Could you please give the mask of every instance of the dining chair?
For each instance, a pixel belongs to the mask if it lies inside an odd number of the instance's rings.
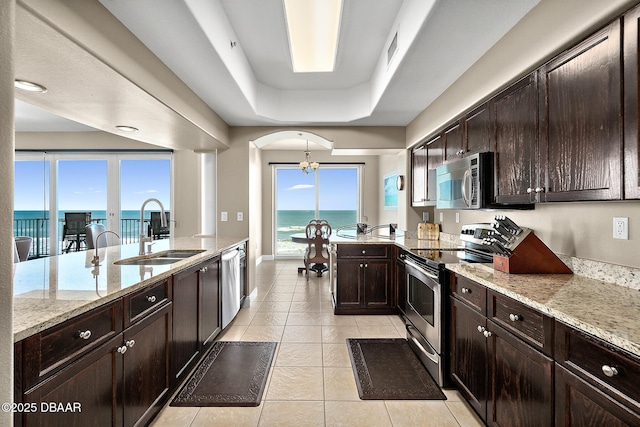
[[[86,225],[91,222],[91,212],[65,212],[65,220],[63,228],[63,243],[66,239],[69,243],[63,252],[68,253],[72,246],[75,242],[76,247],[76,251],[80,250],[80,245],[86,238]]]
[[[317,277],[321,277],[324,270],[320,265],[329,264],[329,237],[332,231],[330,224],[326,220],[320,219],[315,219],[310,221],[306,227],[307,248],[304,255],[304,262],[306,274],[306,280],[309,281],[309,271],[313,262],[315,265],[313,269],[317,272]]]
[[[150,227],[152,231],[154,240],[155,239],[169,237],[170,231],[169,220],[170,222],[170,212],[165,212],[166,222],[167,226],[162,228],[161,221],[161,212],[157,211],[152,211],[150,214]]]
[[[96,242],[96,237],[101,233],[105,231],[105,225],[98,223],[92,223],[85,226],[85,230],[86,240],[87,249],[95,249],[96,245],[99,248],[108,246],[107,241],[106,235],[104,234],[100,237],[98,242]]]

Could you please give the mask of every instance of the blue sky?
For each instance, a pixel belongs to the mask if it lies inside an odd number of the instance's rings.
[[[59,210],[107,210],[107,160],[60,160],[58,164],[58,188],[57,193]],[[121,160],[121,210],[139,210],[144,200],[153,197],[159,199],[168,210],[170,200],[170,160]],[[14,210],[45,210],[44,200],[49,173],[48,162],[42,161],[15,161],[15,193]],[[149,205],[152,210],[158,209]]]
[[[316,176],[318,173],[320,205],[320,210],[357,210],[358,199],[357,194],[357,168],[325,168],[321,165],[319,170],[306,175],[298,169],[278,169],[277,184],[277,209],[282,210],[315,210]]]

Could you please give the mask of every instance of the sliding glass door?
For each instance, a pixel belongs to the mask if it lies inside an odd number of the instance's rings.
[[[289,256],[302,256],[307,245],[294,242],[295,235],[303,235],[308,221],[315,218],[327,220],[334,230],[342,226],[356,223],[359,216],[360,196],[360,166],[340,166],[329,165],[323,166],[317,171],[307,175],[294,166],[274,166],[275,188],[275,210],[274,219],[275,241],[275,255],[284,257]]]

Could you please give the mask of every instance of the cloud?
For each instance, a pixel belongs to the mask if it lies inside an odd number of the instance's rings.
[[[287,188],[287,191],[291,191],[305,189],[314,188],[314,185],[310,184],[300,184]]]

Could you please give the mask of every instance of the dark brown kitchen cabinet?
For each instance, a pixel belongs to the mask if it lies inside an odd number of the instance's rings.
[[[173,276],[173,343],[171,373],[175,385],[179,382],[196,362],[204,352],[204,345],[210,345],[221,329],[221,320],[218,303],[220,296],[218,273],[219,269],[219,256],[178,273]]]
[[[404,250],[397,247],[397,246],[393,248],[397,253],[396,257],[395,276],[396,300],[398,309],[404,314],[406,311],[407,296],[406,273],[406,269],[404,260],[406,256]]]
[[[613,345],[602,341],[584,332],[579,331],[557,320],[555,326],[556,390],[556,425],[569,426],[587,425],[628,426],[640,425],[640,391],[637,386],[640,381],[640,358]]]
[[[509,298],[489,292],[481,285],[467,279],[455,276],[450,299],[451,315],[450,363],[451,377],[467,400],[484,421],[493,426],[506,426],[553,425],[553,360],[529,344],[534,343],[550,343],[552,333],[548,328],[553,325],[549,319]],[[506,322],[511,322],[516,326],[509,326]]]
[[[527,203],[539,201],[538,196],[542,190],[539,180],[538,139],[538,102],[537,73],[532,73],[496,96],[490,103],[493,117],[493,127],[495,146],[495,203]]]
[[[391,258],[392,245],[379,245],[339,244],[337,250],[336,289],[336,299],[335,314],[395,314],[397,310],[395,304],[395,291],[392,272],[394,263]]]
[[[442,133],[442,138],[444,150],[444,161],[449,161],[461,157],[465,151],[463,145],[464,127],[460,119],[446,128]]]
[[[411,184],[411,205],[415,207],[420,206],[424,206],[428,200],[428,190],[427,173],[428,175],[427,164],[428,158],[426,145],[422,145],[412,150],[411,155]]]
[[[637,6],[624,16],[623,56],[624,62],[624,134],[624,199],[640,199],[640,102],[638,81],[640,77],[639,63],[640,57],[639,27],[640,23],[640,6]]]
[[[491,120],[490,107],[485,103],[467,114],[463,119],[464,128],[463,149],[462,156],[483,152],[487,152],[492,151]]]
[[[426,143],[427,147],[427,153],[428,158],[427,167],[428,170],[434,170],[440,166],[444,163],[445,155],[445,147],[444,145],[445,141],[441,135],[437,135],[437,136],[431,139]],[[433,195],[432,199],[434,199],[435,195]]]
[[[540,74],[540,160],[544,180],[542,201],[614,200],[622,198],[622,121],[620,20],[616,20],[578,45],[560,55],[540,68]]]
[[[125,426],[148,423],[162,407],[169,391],[169,354],[171,343],[171,303],[167,293],[168,285],[166,280],[73,318],[18,343],[20,361],[16,365],[17,401],[38,406],[38,411],[25,413],[16,418],[16,425],[31,426],[84,426],[88,425]],[[54,404],[63,404],[63,410]]]

